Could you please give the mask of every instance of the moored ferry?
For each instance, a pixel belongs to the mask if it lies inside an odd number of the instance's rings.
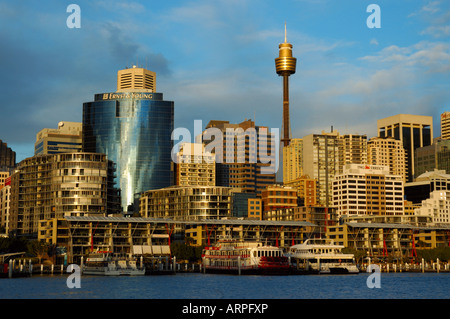
[[[325,274],[355,274],[360,272],[354,261],[354,254],[342,253],[344,246],[335,244],[334,241],[322,239],[307,239],[304,243],[291,246],[287,255],[291,257],[291,262],[295,263],[296,268],[299,272]]]
[[[248,274],[276,275],[289,274],[290,268],[288,258],[284,256],[283,251],[281,248],[264,244],[260,242],[251,242],[232,240],[219,240],[216,245],[204,248],[202,254],[202,263],[205,272],[210,273]]]
[[[134,276],[145,275],[145,267],[138,267],[136,260],[115,255],[110,251],[97,251],[89,254],[85,263],[82,268],[82,274],[87,275],[115,276]]]

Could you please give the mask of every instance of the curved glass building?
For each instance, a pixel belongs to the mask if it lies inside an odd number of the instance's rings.
[[[154,93],[155,84],[148,88],[144,85],[138,86],[134,83],[140,83],[138,78],[131,86],[123,90],[118,82],[118,92],[96,94],[93,102],[83,103],[83,150],[87,152],[94,152],[107,154],[108,158],[116,163],[117,169],[117,179],[116,184],[121,188],[122,208],[128,212],[128,206],[134,203],[140,194],[148,190],[167,187],[173,184],[173,178],[171,166],[171,152],[173,145],[171,137],[174,124],[174,103],[170,101],[163,101],[163,93]],[[142,70],[142,74],[147,70],[133,67],[129,72]],[[128,70],[120,70],[119,74]],[[129,77],[136,76],[132,73]]]

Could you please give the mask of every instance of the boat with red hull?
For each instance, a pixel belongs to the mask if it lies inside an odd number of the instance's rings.
[[[284,254],[281,248],[264,244],[260,242],[251,242],[232,240],[219,240],[216,245],[205,247],[202,253],[202,265],[205,273],[242,274],[275,275],[286,275],[290,273],[290,266],[288,258]]]

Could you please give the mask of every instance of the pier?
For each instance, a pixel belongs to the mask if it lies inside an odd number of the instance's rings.
[[[450,273],[450,263],[446,261],[444,262],[438,259],[434,261],[430,261],[428,262],[423,259],[419,262],[403,263],[375,262],[371,262],[365,263],[360,266],[360,272],[366,272],[369,266],[372,264],[378,265],[380,267],[380,271],[387,273],[392,272],[396,272],[427,273]]]

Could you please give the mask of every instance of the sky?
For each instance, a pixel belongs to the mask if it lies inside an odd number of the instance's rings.
[[[291,137],[296,138],[333,129],[343,134],[366,134],[370,138],[377,135],[377,120],[400,113],[433,116],[435,137],[440,135],[440,113],[450,110],[450,0],[282,0],[276,1],[260,0],[124,1],[31,1],[0,1],[0,139],[17,153],[17,162],[33,155],[36,135],[42,128],[56,128],[60,121],[82,122],[82,103],[92,101],[96,93],[112,92],[116,90],[118,70],[135,65],[147,68],[157,73],[156,87],[166,100],[175,101],[175,127],[194,128],[194,120],[202,120],[204,127],[211,120],[229,120],[232,124],[253,118],[258,125],[282,129],[282,78],[276,74],[274,60],[278,55],[278,45],[284,41],[284,25],[287,25],[287,39],[293,46],[293,54],[297,59],[297,72],[290,77],[290,97]],[[80,28],[69,28],[66,21],[73,12],[66,8],[73,3],[80,7]],[[369,28],[367,23],[373,13],[366,8],[371,4],[378,4],[380,28]]]

